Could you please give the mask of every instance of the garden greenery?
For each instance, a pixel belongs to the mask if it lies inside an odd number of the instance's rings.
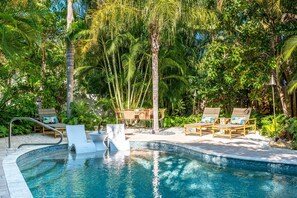
[[[297,15],[295,2],[282,0],[277,4],[260,1],[233,0],[227,1],[218,10],[217,1],[209,0],[170,1],[164,8],[157,9],[158,1],[151,0],[131,1],[103,1],[99,3],[95,0],[81,1],[74,1],[74,20],[69,31],[66,33],[66,8],[65,1],[48,0],[40,1],[26,1],[17,0],[0,2],[0,93],[0,137],[7,136],[10,120],[14,117],[37,117],[36,99],[40,97],[43,108],[55,108],[63,122],[71,124],[85,124],[87,129],[92,129],[95,125],[115,123],[114,109],[139,108],[152,108],[153,101],[152,79],[156,80],[152,74],[152,53],[152,32],[157,34],[158,56],[154,63],[158,62],[159,108],[166,108],[165,127],[182,126],[187,123],[195,122],[204,107],[219,107],[223,110],[221,116],[229,116],[234,107],[252,107],[262,134],[271,137],[279,137],[289,132],[295,142],[297,107],[296,91],[297,57],[296,43]],[[74,80],[74,102],[72,106],[72,116],[66,119],[66,87],[67,81],[66,64],[66,41],[73,43],[75,51],[74,61],[75,65]],[[267,84],[272,72],[277,82],[275,89],[277,121],[273,124],[272,111],[272,98],[271,87]],[[13,134],[26,134],[32,131],[33,123],[16,121]],[[77,99],[84,98],[90,94],[97,96],[95,106]],[[157,14],[164,20],[155,21]],[[150,12],[150,8],[163,13]],[[167,9],[170,4],[174,9]]]

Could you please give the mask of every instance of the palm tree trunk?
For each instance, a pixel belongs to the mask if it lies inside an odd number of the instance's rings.
[[[67,117],[70,118],[71,114],[71,106],[70,106],[73,101],[73,90],[74,82],[73,78],[74,68],[74,47],[72,42],[68,39],[66,41],[66,56],[67,76]],[[72,23],[74,19],[73,12],[72,0],[67,0],[67,31],[69,31],[71,23]]]
[[[153,78],[150,78],[147,84],[147,86],[142,97],[142,101],[141,102],[140,107],[142,107],[145,99],[146,97],[146,95],[150,86],[152,79]]]
[[[278,91],[279,96],[282,107],[283,113],[287,118],[288,116],[289,118],[290,114],[287,103],[286,95],[284,91],[284,89],[281,84],[279,80],[279,72],[276,72],[276,87]]]
[[[159,79],[158,72],[158,63],[159,43],[159,33],[157,24],[156,19],[150,26],[150,37],[151,41],[152,59],[152,82],[153,102],[153,133],[155,133],[159,132],[158,113],[158,83]]]
[[[112,52],[112,59],[113,71],[115,83],[115,89],[118,99],[119,100],[121,109],[123,108],[122,101],[121,93],[119,84],[118,75],[116,64],[116,59],[115,54],[116,53]]]
[[[109,76],[108,67],[105,59],[103,58],[104,69],[107,81],[108,87],[110,98],[113,98],[112,90],[111,88],[111,84],[109,80]],[[116,108],[116,106],[113,99],[112,101],[112,105],[115,111]]]
[[[136,106],[134,107],[138,107],[136,104],[136,99],[137,99],[135,91],[136,87],[137,80],[137,76],[135,76],[134,79],[132,87],[131,95],[130,99],[131,103],[132,103]],[[144,54],[141,58],[139,64],[138,62],[137,70],[135,71],[140,71],[140,69],[142,65],[142,63],[144,59]],[[143,82],[145,82],[145,78],[143,78]]]
[[[106,65],[108,66],[108,76],[107,80],[110,81],[112,86],[115,99],[117,108],[123,109],[122,108],[122,104],[119,98],[118,97],[118,93],[117,95],[115,83],[113,79],[111,80],[109,79],[111,79],[113,75],[111,66],[108,55],[106,48],[106,44],[104,40],[102,39],[104,38],[101,38],[102,42],[103,51],[105,58]]]
[[[73,78],[74,70],[74,47],[72,43],[73,42],[67,41],[66,44],[66,56],[67,74],[67,117],[70,118],[71,116],[71,104],[73,101],[73,90],[74,82]]]
[[[147,93],[143,94],[142,93],[144,89],[144,87],[147,83],[146,82],[146,78],[148,74],[148,65],[145,70],[144,79],[143,79],[139,94],[136,104],[136,107],[138,107],[141,100],[142,94],[144,98],[146,94]],[[142,104],[139,106],[142,107]],[[147,81],[149,82],[152,80]],[[149,86],[148,84],[147,88]]]
[[[112,52],[112,58],[113,72],[114,76],[116,93],[114,94],[117,94],[118,99],[120,103],[120,107],[121,109],[123,108],[122,103],[122,99],[120,89],[118,78],[118,73],[116,65],[117,63],[116,64],[116,59],[115,52]],[[114,39],[113,32],[111,35],[111,39],[113,40]]]

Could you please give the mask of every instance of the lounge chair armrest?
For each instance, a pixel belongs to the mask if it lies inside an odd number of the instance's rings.
[[[257,119],[255,118],[250,118],[247,123],[249,124],[256,125]],[[252,122],[252,123],[251,124],[251,122]]]

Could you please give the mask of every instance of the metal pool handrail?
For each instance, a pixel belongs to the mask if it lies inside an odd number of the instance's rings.
[[[28,120],[38,124],[48,129],[52,130],[56,132],[60,135],[60,139],[59,142],[55,143],[28,143],[19,145],[18,148],[19,148],[26,145],[56,145],[60,144],[63,140],[63,134],[58,130],[54,128],[39,121],[29,117],[14,117],[10,122],[10,129],[8,141],[8,148],[11,148],[11,141],[12,127],[12,123],[17,120]]]

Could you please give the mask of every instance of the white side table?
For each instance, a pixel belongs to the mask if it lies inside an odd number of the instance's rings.
[[[107,148],[104,142],[105,140],[108,136],[107,134],[100,134],[97,132],[91,132],[93,133],[89,133],[90,137],[95,145],[97,151],[99,151],[106,150]]]

